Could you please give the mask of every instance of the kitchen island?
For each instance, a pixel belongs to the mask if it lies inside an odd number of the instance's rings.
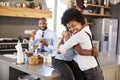
[[[17,60],[13,59],[0,55],[0,78],[2,77],[4,78],[0,79],[1,80],[17,80],[17,79],[19,75],[23,75],[30,74],[35,76],[39,78],[41,79],[39,80],[63,80],[63,79],[60,74],[57,70],[54,70],[50,64],[44,64],[34,65],[30,65],[26,63],[27,64],[16,64],[15,61]]]
[[[116,55],[110,54],[109,53],[105,54],[101,53],[98,58],[100,64],[103,71],[104,79],[105,80],[120,80],[120,55]]]
[[[54,70],[50,64],[46,64],[34,65],[22,64],[20,65],[16,64],[14,59],[11,59],[7,57],[0,55],[0,78],[3,77],[3,79],[0,79],[1,80],[15,80],[17,79],[19,75],[29,74],[34,75],[39,78],[41,79],[39,80],[63,80],[63,79],[58,71]],[[99,61],[104,74],[105,80],[120,80],[120,56],[113,55],[109,54],[103,54],[101,53],[98,58]]]

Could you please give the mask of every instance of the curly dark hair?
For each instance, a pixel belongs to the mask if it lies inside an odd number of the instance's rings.
[[[83,26],[85,23],[85,18],[83,14],[78,10],[75,8],[70,8],[66,10],[63,14],[61,19],[61,23],[65,26],[67,26],[65,25],[71,21],[75,21],[80,22]]]

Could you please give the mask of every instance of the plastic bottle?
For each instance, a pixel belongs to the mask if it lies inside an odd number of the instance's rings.
[[[33,41],[34,40],[30,39],[29,44],[29,52],[33,52],[34,51],[33,48]]]
[[[17,51],[17,63],[20,64],[24,63],[24,55],[22,51],[22,47],[19,39],[18,42],[16,46],[15,47]]]

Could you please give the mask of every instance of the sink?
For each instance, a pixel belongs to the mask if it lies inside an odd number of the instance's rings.
[[[13,59],[17,59],[17,56],[14,54],[4,54],[3,56]]]

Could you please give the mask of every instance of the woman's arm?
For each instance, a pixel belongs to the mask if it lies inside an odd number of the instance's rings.
[[[98,53],[99,53],[97,49],[96,47],[95,49],[95,47],[90,50],[84,49],[83,50],[79,44],[78,44],[74,46],[74,48],[77,52],[77,53],[81,55],[92,56],[98,57]]]
[[[98,52],[97,48],[93,48],[90,50],[80,48],[82,47],[78,44],[74,46],[75,50],[79,53],[78,54],[82,55],[91,56],[96,56],[97,57],[98,56]],[[59,49],[60,45],[64,44],[64,40],[67,41],[70,37],[70,33],[67,32],[69,31],[63,31],[62,36],[63,36],[58,45],[58,49]],[[58,54],[60,54],[60,51],[58,50]]]

